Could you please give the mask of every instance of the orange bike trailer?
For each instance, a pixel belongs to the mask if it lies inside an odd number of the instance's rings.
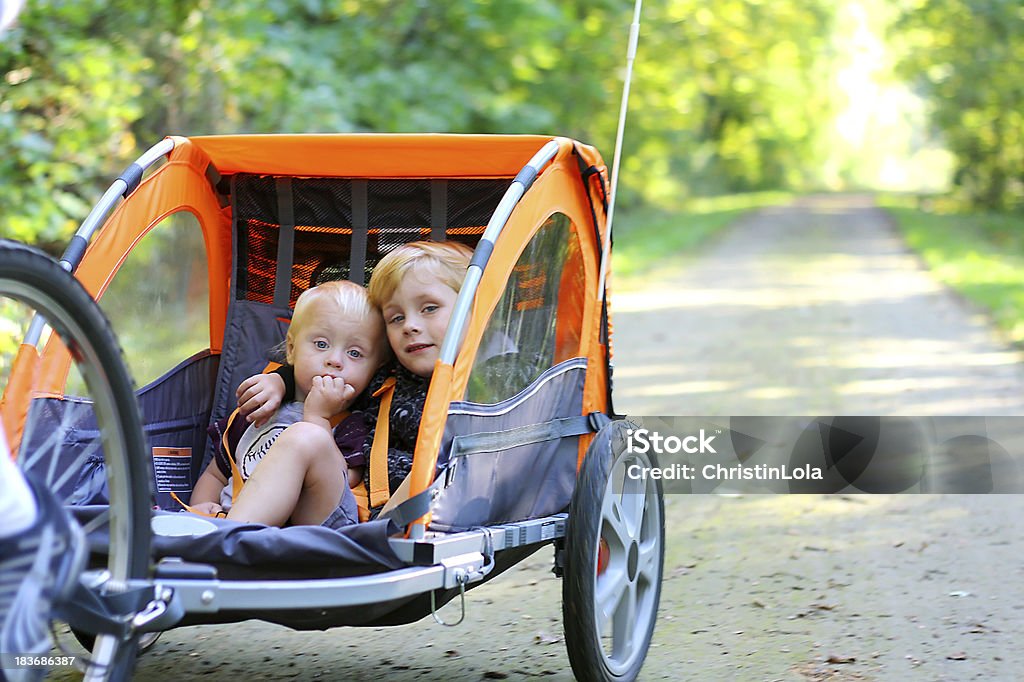
[[[324,280],[344,278],[365,285],[380,257],[401,244],[421,240],[457,240],[475,249],[426,397],[410,477],[410,498],[383,518],[344,528],[246,526],[220,519],[201,519],[203,532],[153,534],[151,568],[131,584],[160,586],[169,615],[155,620],[162,628],[256,617],[300,629],[411,622],[475,587],[547,544],[555,547],[556,573],[564,576],[567,641],[574,669],[606,671],[608,680],[635,678],[650,641],[660,590],[665,528],[659,482],[630,480],[623,472],[640,457],[624,449],[626,422],[614,414],[611,399],[611,319],[606,292],[601,290],[608,205],[606,168],[596,149],[568,138],[537,136],[351,134],[347,135],[245,135],[166,138],[129,167],[92,211],[65,253],[65,265],[98,302],[135,249],[177,214],[191,214],[205,250],[210,344],[137,391],[147,446],[150,479],[137,482],[138,495],[151,495],[157,530],[189,516],[180,505],[217,447],[207,431],[233,410],[238,383],[277,359],[269,352],[283,340],[297,296]],[[91,454],[103,429],[89,405],[68,391],[67,378],[73,356],[57,336],[26,340],[39,354],[21,372],[35,378],[30,407],[6,410],[4,422],[32,421],[17,449],[40,475],[69,466],[83,469],[61,476],[53,485],[90,532],[96,562],[114,539],[97,519],[113,515],[103,457]],[[76,429],[51,462],[30,455],[62,427]],[[159,452],[191,454],[177,478],[161,474]]]

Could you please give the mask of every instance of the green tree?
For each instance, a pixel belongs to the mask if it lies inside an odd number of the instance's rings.
[[[169,133],[188,135],[242,132],[393,132],[552,133],[580,138],[611,154],[632,3],[627,0],[291,0],[221,3],[209,0],[42,0],[28,4],[18,26],[0,40],[0,233],[33,242],[62,243],[106,186],[140,151]],[[725,0],[710,6],[700,0],[665,0],[645,7],[622,175],[624,200],[674,200],[688,195],[811,184],[821,167],[821,140],[834,110],[828,89],[819,86],[830,70],[829,40],[833,11],[827,0],[777,0],[771,3]]]
[[[915,84],[930,102],[933,123],[956,158],[954,182],[964,197],[975,206],[994,209],[1024,206],[1024,7],[1012,0],[914,0],[906,3],[903,13],[893,28],[893,35],[902,45],[904,52],[899,68],[903,76]]]

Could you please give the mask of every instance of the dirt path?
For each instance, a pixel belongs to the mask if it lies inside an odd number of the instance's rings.
[[[761,211],[744,218],[695,261],[663,271],[637,289],[616,292],[612,300],[615,326],[615,398],[618,411],[640,415],[807,415],[815,414],[928,415],[1024,414],[1024,380],[1020,354],[1007,349],[992,333],[985,318],[932,280],[894,232],[884,213],[862,198],[809,198],[789,207]]]
[[[1021,560],[1024,496],[863,496],[859,497],[670,495],[666,497],[667,555],[661,614],[642,680],[1014,680],[1024,668],[1024,565]],[[1019,356],[1001,346],[979,317],[931,281],[876,211],[862,201],[819,199],[749,217],[686,268],[671,268],[645,291],[616,294],[617,409],[637,415],[960,414],[1024,414]],[[140,661],[137,680],[260,679],[399,680],[572,679],[561,634],[560,582],[550,575],[551,553],[547,548],[491,584],[469,594],[466,623],[451,629],[426,621],[396,628],[300,633],[262,623],[188,628],[166,633],[157,648]],[[449,604],[443,617],[456,619],[458,609]]]

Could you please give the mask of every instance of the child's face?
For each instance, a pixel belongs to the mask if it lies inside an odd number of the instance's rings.
[[[313,300],[299,327],[290,329],[287,345],[287,359],[294,369],[296,385],[296,399],[304,400],[312,385],[313,378],[317,376],[330,376],[342,379],[354,388],[357,395],[366,389],[374,373],[381,364],[383,351],[383,341],[380,337],[378,324],[363,317],[343,314],[328,300]]]
[[[412,271],[403,278],[393,294],[385,303],[382,310],[385,319],[388,341],[399,362],[406,368],[418,376],[429,378],[432,374],[453,309],[457,294],[452,288],[425,272]]]

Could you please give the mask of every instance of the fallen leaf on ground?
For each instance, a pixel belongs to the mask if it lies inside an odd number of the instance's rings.
[[[856,657],[847,656],[830,655],[827,660],[828,663],[833,664],[848,664],[856,662]]]
[[[949,660],[967,660],[967,654],[964,652],[955,652],[957,653],[950,654],[945,657]]]
[[[558,637],[545,632],[538,632],[534,637],[535,642],[539,644],[551,644],[559,642],[560,640]]]

